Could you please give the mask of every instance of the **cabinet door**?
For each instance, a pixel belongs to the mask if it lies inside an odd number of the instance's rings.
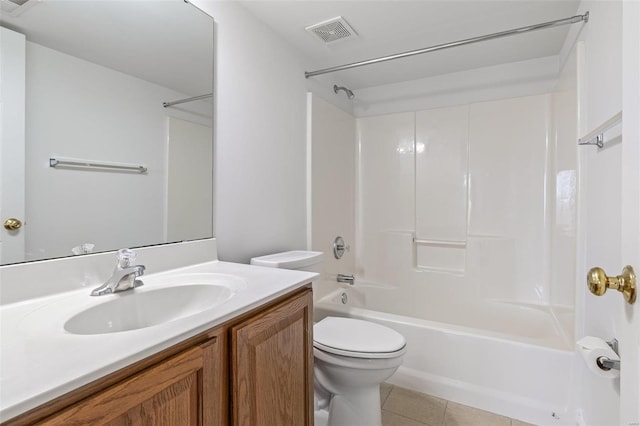
[[[224,372],[217,369],[224,366],[221,350],[222,344],[217,337],[205,343],[189,349],[65,409],[39,423],[46,425],[146,425],[150,426],[175,425],[188,426],[192,425],[223,426],[227,423],[226,405],[216,407],[218,395],[226,393],[226,385]]]
[[[308,290],[232,328],[231,332],[232,372],[232,415],[233,425],[242,426],[311,426],[313,422],[313,402],[312,299],[311,290]]]

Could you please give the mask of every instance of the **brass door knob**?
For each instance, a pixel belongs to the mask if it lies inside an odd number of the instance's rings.
[[[4,224],[4,228],[10,231],[17,230],[21,228],[22,226],[22,222],[18,219],[14,218],[10,218],[6,220],[5,220],[3,226]]]
[[[607,276],[605,271],[599,267],[595,267],[589,270],[587,277],[588,289],[595,295],[599,296],[604,295],[607,289],[614,289],[620,291],[623,295],[624,299],[630,304],[634,303],[636,299],[636,278],[635,273],[632,267],[628,265],[624,267],[621,275],[613,277]]]

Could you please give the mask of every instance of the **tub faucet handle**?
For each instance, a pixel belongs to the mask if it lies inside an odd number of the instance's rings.
[[[338,236],[334,241],[333,247],[334,257],[337,259],[339,259],[344,255],[345,251],[350,251],[350,247],[349,245],[345,245],[344,239],[340,236]]]

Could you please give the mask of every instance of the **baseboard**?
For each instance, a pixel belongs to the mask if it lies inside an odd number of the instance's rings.
[[[528,398],[521,397],[472,384],[426,373],[401,366],[398,370],[387,382],[401,387],[498,414],[540,426],[572,426],[576,425],[575,413],[570,412],[566,407],[552,407],[547,403]]]

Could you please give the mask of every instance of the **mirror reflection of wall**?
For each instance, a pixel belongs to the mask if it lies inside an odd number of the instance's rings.
[[[183,239],[194,239],[201,238],[204,232],[211,236],[212,231],[213,179],[211,161],[213,154],[211,127],[176,118],[170,116],[168,124],[168,155],[167,222],[166,229],[168,241],[175,241]]]
[[[24,226],[18,231],[1,230],[0,259],[3,264],[169,242],[212,237],[212,190],[213,162],[211,97],[165,108],[162,103],[212,93],[213,74],[213,19],[198,9],[180,0],[159,2],[53,1],[38,3],[16,16],[3,15],[1,25],[26,35],[25,97],[25,160],[22,169],[26,181]],[[78,159],[85,161],[144,165],[146,172],[75,167],[49,168],[51,157]],[[23,257],[9,254],[17,233],[24,239]],[[0,208],[3,222],[10,208]],[[3,175],[2,193],[9,179]],[[2,165],[11,160],[2,155]]]

